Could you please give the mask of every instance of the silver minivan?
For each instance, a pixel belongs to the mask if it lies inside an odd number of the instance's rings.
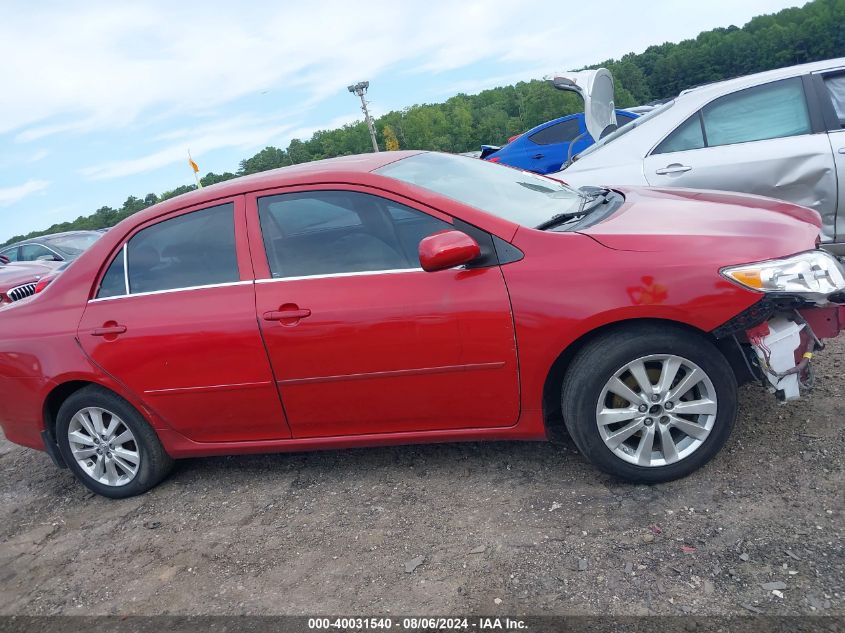
[[[609,118],[591,124],[603,134],[598,142],[575,157],[561,171],[551,175],[577,187],[602,183],[609,185],[641,185],[734,191],[773,197],[811,207],[819,212],[823,220],[822,237],[828,250],[845,257],[845,57],[775,70],[692,88],[617,130]],[[585,99],[585,117],[613,111],[613,102],[596,104],[590,101],[606,100],[608,91],[578,91]],[[558,76],[553,80],[557,88],[573,90],[572,84]]]

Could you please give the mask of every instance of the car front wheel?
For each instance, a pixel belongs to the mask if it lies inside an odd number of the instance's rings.
[[[158,484],[171,470],[173,461],[164,450],[156,434],[135,408],[114,393],[92,385],[75,392],[61,406],[57,417],[56,436],[60,451],[66,463],[79,480],[93,492],[112,498],[123,498],[143,493]]]
[[[711,459],[728,439],[736,418],[736,383],[733,371],[722,354],[703,335],[670,325],[643,324],[615,330],[592,341],[576,355],[565,377],[562,390],[562,410],[567,429],[580,451],[601,470],[630,481],[649,483],[667,481],[688,475]]]

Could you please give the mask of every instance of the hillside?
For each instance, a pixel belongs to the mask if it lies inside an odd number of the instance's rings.
[[[774,14],[755,17],[742,27],[731,26],[703,32],[694,39],[651,46],[643,52],[597,63],[611,70],[617,82],[616,106],[624,107],[672,96],[687,87],[770,69],[845,55],[845,0],[813,0],[802,7],[787,9]],[[483,143],[503,143],[508,136],[521,132],[547,120],[578,111],[584,106],[575,95],[554,90],[547,83],[535,80],[483,91],[475,95],[459,94],[442,103],[417,105],[388,113],[376,120],[380,147],[391,149],[425,149],[460,152],[476,149]],[[205,185],[243,175],[316,159],[372,151],[366,124],[359,122],[336,129],[318,131],[308,140],[293,139],[286,149],[268,147],[241,162],[236,173],[209,173],[200,180]],[[151,192],[142,198],[130,196],[119,209],[103,206],[90,215],[54,225],[45,230],[12,237],[5,244],[33,236],[75,229],[92,229],[112,226],[122,219],[157,202],[194,189],[192,184],[158,195]]]

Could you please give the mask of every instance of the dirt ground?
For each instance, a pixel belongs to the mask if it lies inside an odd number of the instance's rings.
[[[684,480],[657,486],[630,486],[598,473],[568,444],[523,443],[457,444],[192,460],[181,462],[172,477],[147,495],[115,502],[89,494],[66,470],[57,470],[45,454],[17,447],[0,436],[0,614],[354,614],[377,615],[434,614],[806,614],[845,615],[845,550],[843,544],[845,417],[845,340],[838,340],[817,358],[817,385],[810,399],[780,406],[757,385],[742,388],[738,425],[728,445],[711,464]]]

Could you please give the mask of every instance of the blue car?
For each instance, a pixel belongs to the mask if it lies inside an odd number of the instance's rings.
[[[480,158],[541,174],[546,174],[559,171],[569,156],[573,156],[594,144],[594,140],[587,131],[583,112],[548,121],[520,135],[511,138],[507,144],[500,148],[493,146],[483,146]],[[638,117],[635,113],[623,110],[616,110],[617,124],[620,127]]]

